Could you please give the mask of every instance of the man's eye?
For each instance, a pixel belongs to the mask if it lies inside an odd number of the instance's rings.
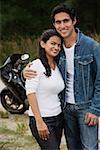
[[[57,21],[54,23],[59,24],[61,23],[61,21]]]
[[[63,22],[66,23],[70,20],[68,19],[64,19]]]

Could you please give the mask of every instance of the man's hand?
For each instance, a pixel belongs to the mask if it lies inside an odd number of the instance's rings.
[[[37,74],[38,73],[34,70],[33,70],[30,68],[32,64],[30,63],[28,64],[27,65],[23,70],[23,76],[25,79],[29,79],[34,78]]]
[[[88,112],[87,112],[85,116],[85,123],[89,126],[95,126],[98,122],[98,117],[95,115]]]

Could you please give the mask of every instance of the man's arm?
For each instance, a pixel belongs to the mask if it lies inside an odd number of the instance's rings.
[[[96,114],[94,115],[100,116],[100,45],[97,45],[94,50],[94,57],[96,65],[96,75],[94,83],[94,92],[92,100],[92,106],[91,104],[90,109],[91,113]]]
[[[88,126],[95,125],[98,123],[98,116],[100,116],[100,45],[97,45],[94,50],[94,57],[96,64],[96,76],[94,84],[94,94],[92,100],[92,105],[90,107],[90,112],[87,112],[85,116],[85,121]]]

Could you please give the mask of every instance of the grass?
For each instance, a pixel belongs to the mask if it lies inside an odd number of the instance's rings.
[[[0,118],[9,118],[9,113],[7,111],[3,112],[5,111],[0,111]]]
[[[1,40],[0,43],[0,64],[3,64],[4,62],[7,58],[8,57],[12,54],[17,53],[23,53],[21,54],[25,53],[29,53],[30,55],[30,60],[33,60],[33,58],[36,58],[38,53],[38,39],[34,39],[31,37],[24,38],[20,36],[15,38],[14,36],[12,39],[8,40]]]
[[[40,149],[37,143],[31,134],[30,129],[29,131],[28,120],[28,116],[26,115],[13,115],[9,114],[8,118],[0,118],[0,150],[40,150]],[[66,146],[63,142],[63,144],[61,144],[61,150],[66,150]]]
[[[20,36],[15,36],[17,37],[12,37],[12,39],[8,40],[1,40],[0,43],[0,64],[3,64],[5,60],[6,60],[8,56],[14,53],[29,53],[30,55],[30,61],[37,57],[38,55],[38,43],[39,39],[37,39],[39,38],[35,39],[32,37],[30,37],[24,38]],[[99,44],[100,42],[100,34],[95,33],[92,33],[88,35],[95,39]]]
[[[24,135],[25,133],[28,129],[27,125],[26,124],[22,122],[23,123],[17,123],[16,133],[18,133],[20,135]]]
[[[100,45],[100,34],[94,33],[93,33],[89,35],[91,36],[91,37],[97,41],[97,43],[99,43]]]
[[[2,122],[0,122],[0,150],[28,150],[26,149],[33,150],[40,150],[40,149],[34,138],[32,136],[30,132],[29,133],[28,122],[28,116],[26,115],[9,115],[9,118],[7,119],[8,118],[4,119],[6,118],[0,118],[1,119],[2,119]]]
[[[38,146],[32,137],[33,136],[28,136],[28,137],[24,135],[25,136],[21,136],[17,134],[17,135],[12,136],[12,134],[10,134],[10,136],[2,140],[0,140],[0,150],[21,150],[19,149],[24,150],[28,150],[26,149],[33,150],[40,150]]]
[[[8,135],[12,134],[10,135],[13,135],[17,133],[13,130],[8,128],[7,125],[3,124],[2,125],[0,128],[0,133],[6,135],[6,134]]]
[[[28,150],[26,149],[33,150],[38,150],[40,149],[34,138],[32,136],[30,132],[29,133],[28,121],[28,117],[24,115],[9,115],[9,113],[7,112],[1,112],[0,110],[0,150]],[[12,40],[0,41],[0,64],[2,64],[6,58],[10,55],[14,53],[24,53],[26,52],[30,54],[32,58],[32,59],[36,57],[38,52],[38,39],[33,40],[35,39],[29,38],[29,37],[25,39],[22,37],[18,37],[17,39],[13,38]],[[93,37],[99,44],[100,42],[100,34],[94,33],[89,36]],[[64,144],[61,145],[61,150],[66,150],[66,145]],[[100,140],[99,141],[100,143]]]

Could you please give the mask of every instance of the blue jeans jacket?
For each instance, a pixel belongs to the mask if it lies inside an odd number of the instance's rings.
[[[90,112],[92,113],[100,116],[100,45],[97,44],[96,41],[80,32],[79,29],[75,29],[78,33],[77,40],[75,48],[74,57],[74,93],[75,101],[76,105],[88,105],[89,103]],[[66,81],[67,65],[66,67],[66,57],[63,48],[59,55],[60,57],[59,56],[58,66],[61,72],[64,81]],[[63,109],[66,104],[66,97],[65,92],[64,90],[61,94],[60,92],[60,96],[62,103]],[[66,83],[65,84],[66,86]]]

